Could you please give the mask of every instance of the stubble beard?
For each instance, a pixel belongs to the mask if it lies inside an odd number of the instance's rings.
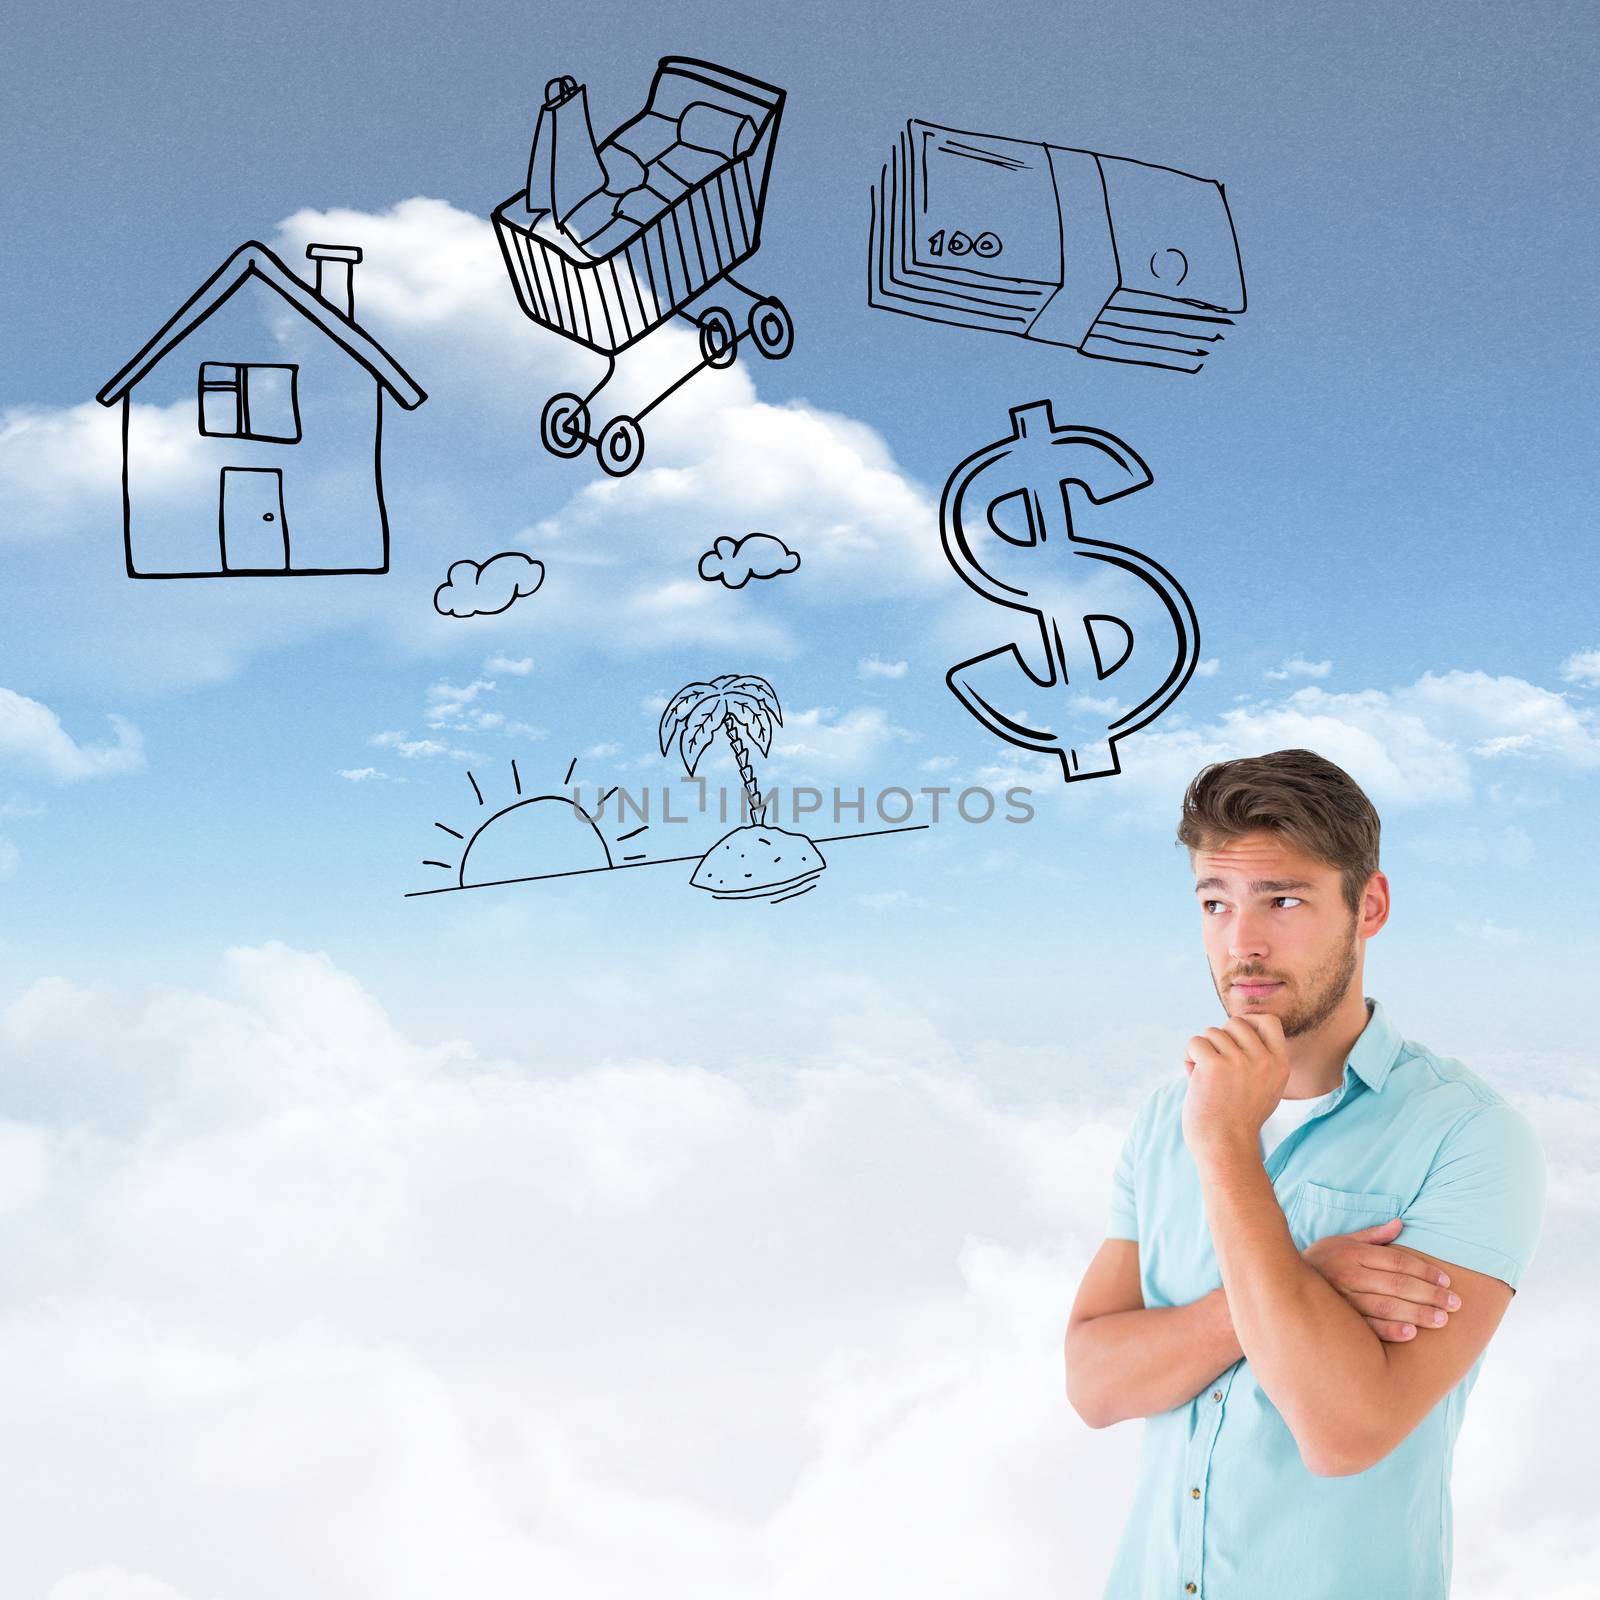
[[[1307,997],[1303,1003],[1288,1010],[1280,1015],[1284,1038],[1289,1039],[1313,1032],[1328,1020],[1344,1000],[1354,979],[1359,960],[1359,941],[1356,934],[1357,919],[1352,915],[1347,940],[1306,978]],[[1254,977],[1272,979],[1283,977],[1256,966],[1246,965],[1233,970],[1228,976],[1228,982]],[[1226,1013],[1232,1016],[1224,986],[1214,978],[1214,985]],[[1236,1014],[1251,1014],[1247,1010]]]

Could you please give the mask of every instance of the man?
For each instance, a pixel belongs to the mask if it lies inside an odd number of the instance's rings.
[[[1546,1199],[1544,1158],[1530,1121],[1464,1065],[1402,1038],[1382,1006],[1363,997],[1365,944],[1389,919],[1389,883],[1379,868],[1379,820],[1368,798],[1342,769],[1304,749],[1208,765],[1189,785],[1177,838],[1188,847],[1207,958],[1227,1020],[1188,1039],[1184,1071],[1146,1098],[1117,1162],[1108,1233],[1078,1290],[1066,1336],[1067,1397],[1092,1428],[1139,1416],[1148,1418],[1136,1499],[1113,1565],[1104,1600],[1435,1600],[1448,1594],[1453,1549],[1449,1477],[1454,1443],[1487,1346],[1536,1248]]]

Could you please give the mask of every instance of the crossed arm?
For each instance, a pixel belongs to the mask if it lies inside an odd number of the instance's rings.
[[[1446,1324],[1402,1344],[1380,1339],[1360,1313],[1301,1257],[1260,1160],[1213,1161],[1202,1173],[1203,1193],[1223,1286],[1185,1306],[1145,1309],[1140,1286],[1137,1243],[1109,1239],[1091,1265],[1074,1305],[1066,1336],[1067,1396],[1091,1427],[1160,1412],[1186,1403],[1243,1356],[1251,1361],[1257,1380],[1289,1426],[1308,1470],[1325,1477],[1363,1472],[1392,1451],[1465,1374],[1485,1348],[1513,1295],[1506,1282],[1439,1260],[1463,1303]]]
[[[1401,1345],[1378,1339],[1361,1315],[1299,1254],[1261,1161],[1230,1157],[1209,1161],[1201,1178],[1207,1213],[1233,1326],[1258,1382],[1290,1427],[1308,1469],[1324,1477],[1362,1472],[1389,1454],[1473,1365],[1497,1327],[1514,1292],[1501,1280],[1423,1255],[1449,1277],[1463,1303],[1446,1326]]]

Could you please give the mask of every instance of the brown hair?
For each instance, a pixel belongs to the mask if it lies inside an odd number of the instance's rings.
[[[1292,844],[1341,871],[1342,896],[1353,913],[1359,912],[1363,892],[1370,875],[1379,869],[1380,818],[1368,797],[1344,770],[1310,750],[1295,748],[1210,764],[1196,775],[1186,790],[1176,839],[1193,852],[1259,828],[1276,832]]]

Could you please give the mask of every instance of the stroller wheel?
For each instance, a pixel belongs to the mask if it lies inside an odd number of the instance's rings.
[[[643,453],[644,441],[642,429],[636,420],[626,415],[614,418],[601,431],[597,445],[597,455],[602,469],[610,475],[617,477],[626,475],[638,465]]]
[[[589,415],[587,407],[579,396],[569,393],[558,393],[549,399],[543,409],[540,421],[540,438],[545,450],[562,457],[572,458],[581,454],[588,441]]]
[[[710,367],[723,368],[731,365],[736,358],[737,332],[732,315],[722,307],[712,306],[699,319],[699,341],[702,358]]]
[[[757,302],[750,313],[749,330],[753,342],[763,356],[775,360],[784,358],[792,350],[794,329],[792,319],[783,303],[775,297],[768,297]]]

